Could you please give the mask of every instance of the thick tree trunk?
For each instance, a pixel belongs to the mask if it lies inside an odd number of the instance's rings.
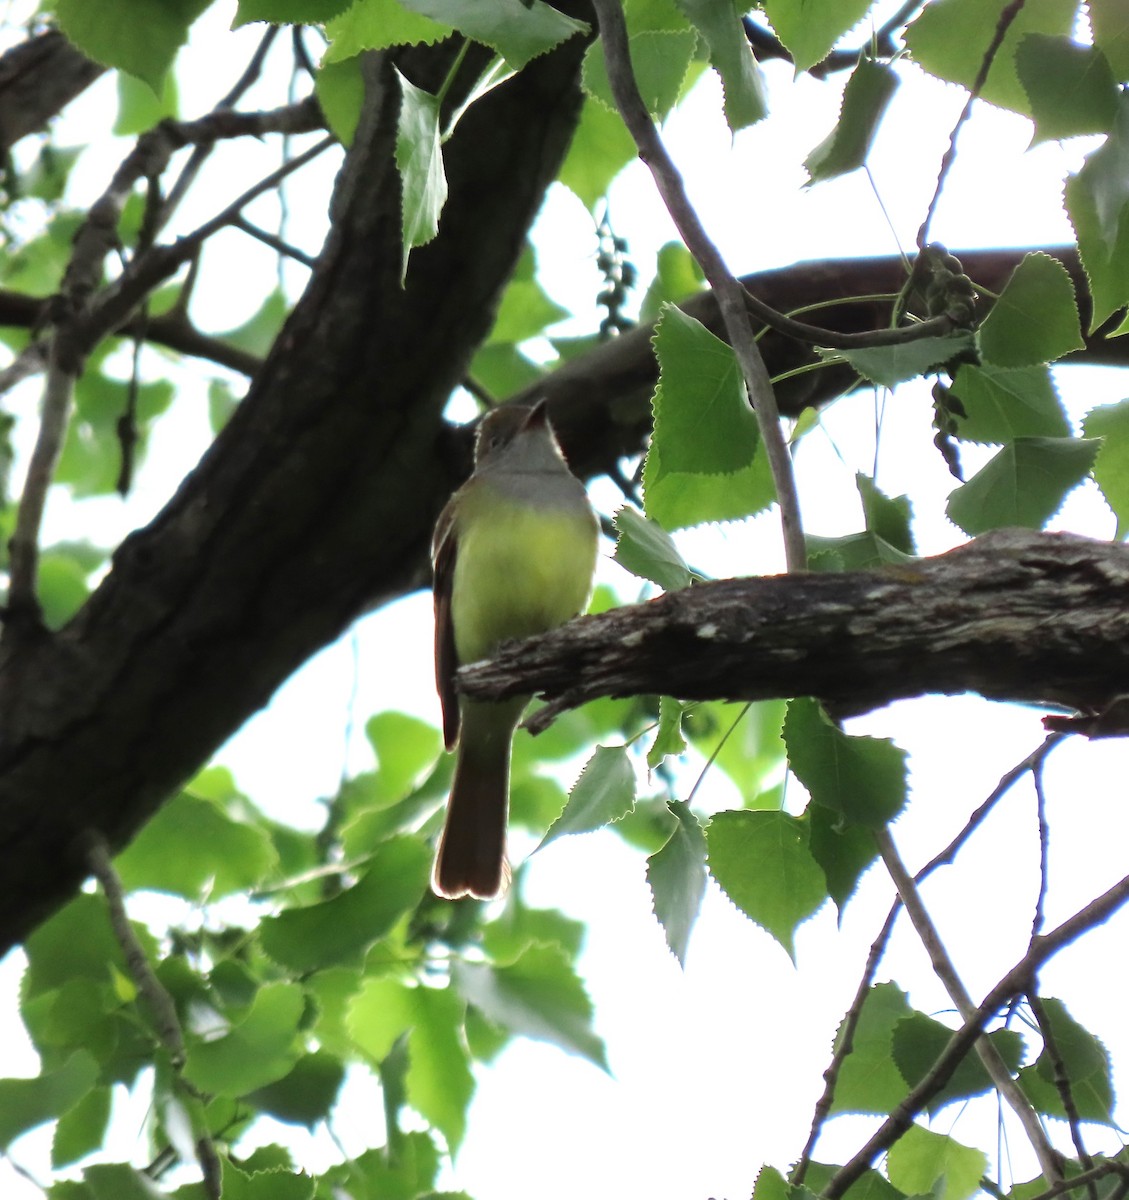
[[[113,570],[77,617],[60,633],[8,631],[0,671],[0,951],[18,940],[72,893],[87,873],[80,848],[85,830],[98,829],[115,848],[124,844],[170,792],[245,720],[303,660],[334,638],[363,610],[424,582],[430,525],[464,467],[459,448],[443,445],[441,411],[488,327],[533,218],[568,146],[580,105],[578,78],[583,41],[576,37],[470,108],[445,150],[450,196],[439,238],[412,256],[405,288],[400,285],[400,187],[393,156],[400,94],[389,58],[372,60],[365,114],[337,185],[332,233],[310,283],[246,399],[215,444],[154,523],[125,540],[114,556]],[[449,44],[400,56],[399,68],[419,86],[437,88],[457,48]]]

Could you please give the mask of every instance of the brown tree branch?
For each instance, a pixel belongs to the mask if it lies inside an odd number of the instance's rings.
[[[489,700],[534,691],[550,701],[529,719],[533,730],[545,727],[557,713],[597,696],[663,693],[687,699],[751,700],[807,694],[822,698],[841,712],[859,712],[899,699],[929,693],[977,692],[992,699],[1042,703],[1100,715],[1124,692],[1129,672],[1129,547],[1071,535],[1000,529],[942,556],[875,571],[725,580],[671,592],[650,602],[578,620],[534,640],[503,649],[494,659],[459,671],[460,691]],[[1115,732],[1109,723],[1092,732]]]
[[[47,122],[102,74],[106,68],[85,57],[59,31],[51,30],[34,36],[7,51],[0,59],[0,156],[26,135],[41,130]]]
[[[825,1200],[838,1200],[884,1151],[888,1149],[912,1125],[914,1118],[946,1084],[992,1018],[1016,997],[1025,992],[1043,964],[1085,932],[1098,926],[1129,901],[1129,879],[1128,875],[1048,933],[1035,939],[1026,954],[991,990],[975,1011],[953,1035],[931,1070],[914,1087],[851,1160],[837,1171],[821,1193]]]

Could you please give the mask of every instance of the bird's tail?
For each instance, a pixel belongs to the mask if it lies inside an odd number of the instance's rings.
[[[509,796],[509,771],[512,736],[525,702],[479,704],[463,701],[458,755],[444,829],[439,842],[431,885],[437,894],[454,900],[469,895],[483,900],[498,896],[508,881],[509,871],[505,854],[506,826]]]

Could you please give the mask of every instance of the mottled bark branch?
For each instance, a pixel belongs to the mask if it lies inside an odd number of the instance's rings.
[[[556,713],[598,696],[661,693],[688,699],[754,700],[799,695],[816,695],[844,714],[865,711],[895,700],[930,693],[976,692],[993,699],[1045,704],[1096,716],[1090,732],[1119,732],[1115,701],[1129,689],[1129,547],[1068,535],[1006,530],[990,533],[952,552],[917,563],[874,571],[724,580],[669,593],[653,601],[577,621],[459,672],[459,687],[471,696],[494,699],[534,691],[550,701],[530,719],[532,729],[544,728]]]
[[[4,153],[25,135],[43,129],[48,121],[104,72],[104,67],[89,60],[58,31],[51,30],[37,35],[7,51],[0,59],[0,154]]]

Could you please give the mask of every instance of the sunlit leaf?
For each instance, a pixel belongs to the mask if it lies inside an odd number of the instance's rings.
[[[948,517],[968,533],[974,536],[990,529],[1012,526],[1040,529],[1057,512],[1066,496],[1089,472],[1098,450],[1098,443],[1089,439],[1023,437],[1005,446],[992,460],[967,482],[951,493],[946,509]]]
[[[689,806],[681,802],[672,802],[667,806],[676,818],[676,826],[666,844],[647,860],[647,877],[652,894],[654,912],[663,928],[668,945],[680,964],[684,965],[690,934],[697,919],[705,892],[707,877],[706,865],[707,845],[701,826]]]
[[[618,534],[614,558],[624,568],[640,578],[647,579],[668,591],[687,586],[692,582],[692,574],[669,534],[656,522],[645,517],[629,506],[618,509],[614,519]]]
[[[709,871],[737,907],[771,934],[793,958],[795,929],[819,909],[828,896],[824,875],[810,852],[807,822],[782,812],[756,811],[728,811],[715,814],[706,830]]]

